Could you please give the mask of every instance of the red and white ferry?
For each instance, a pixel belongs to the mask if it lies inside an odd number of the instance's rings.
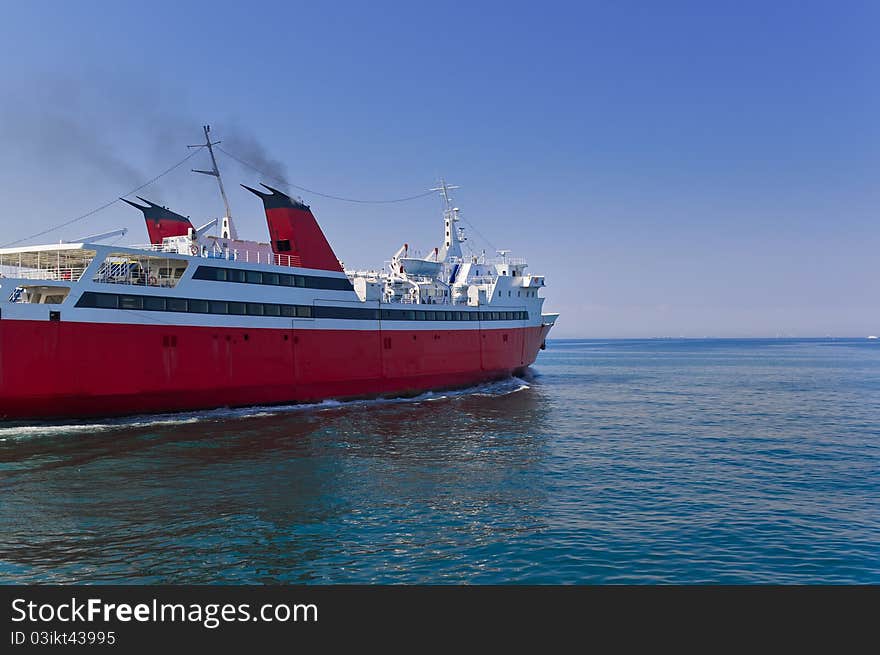
[[[249,189],[264,202],[270,243],[238,240],[230,215],[197,228],[185,217],[141,198],[144,204],[126,201],[143,211],[151,243],[142,247],[109,246],[99,241],[0,249],[0,418],[15,419],[103,416],[414,394],[429,390],[466,386],[515,374],[532,364],[558,314],[542,314],[544,277],[527,273],[527,264],[501,250],[499,259],[464,255],[458,209],[452,206],[447,184],[439,188],[445,200],[443,245],[423,257],[411,256],[406,244],[393,256],[385,271],[345,271],[307,205],[273,188]],[[213,174],[224,189],[209,140]],[[220,237],[206,234],[220,222]]]

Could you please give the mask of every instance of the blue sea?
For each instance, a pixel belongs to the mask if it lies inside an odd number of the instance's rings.
[[[76,423],[0,426],[0,581],[7,583],[645,583],[880,583],[880,342],[860,339],[682,340],[551,340],[527,376],[453,392],[432,392],[413,399],[232,410]]]

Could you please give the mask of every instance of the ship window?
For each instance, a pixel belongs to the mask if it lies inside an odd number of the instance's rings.
[[[118,296],[111,294],[95,294],[95,307],[102,308],[112,308],[114,309],[118,307]]]
[[[264,314],[263,305],[260,303],[247,303],[247,314],[250,315],[261,316]]]
[[[186,299],[176,298],[166,298],[166,310],[176,312],[188,312],[188,303]]]
[[[286,252],[291,250],[290,239],[285,239],[281,240],[276,240],[276,252]]]
[[[415,320],[415,312],[413,311],[409,311],[409,310],[404,312],[404,316],[405,320]]]
[[[381,318],[385,320],[393,320],[395,312],[393,310],[383,309],[385,310],[381,310]]]
[[[424,314],[425,316],[425,320],[431,321],[435,320],[435,312],[431,311],[425,311]]]
[[[303,278],[302,285],[297,280],[297,286],[306,286],[304,287],[330,290],[344,290],[349,291],[353,289],[351,282],[348,278],[319,277],[309,276],[297,276],[297,279]]]
[[[520,297],[521,292],[519,291],[518,290],[517,296]]]
[[[469,311],[468,313],[467,311],[467,316],[468,320],[473,321],[478,320],[478,312]]]
[[[260,271],[233,269],[223,269],[214,267],[202,266],[195,271],[194,279],[203,280],[238,282],[272,285],[291,286],[322,289],[351,291],[353,287],[349,279],[345,277],[334,277],[308,276],[272,273],[264,273]]]
[[[314,317],[319,318],[349,319],[372,320],[378,319],[378,315],[376,310],[369,309],[341,307],[319,306],[314,309]]]
[[[416,320],[424,321],[426,318],[426,312],[422,311],[417,311],[416,310],[415,315]]]
[[[295,317],[295,307],[290,305],[282,305],[280,307],[281,315],[285,317]]]
[[[166,308],[165,298],[152,296],[145,296],[143,299],[143,307],[145,310],[158,311],[164,311]]]
[[[239,302],[228,302],[228,313],[236,315],[245,315],[245,303]]]
[[[202,300],[191,299],[189,302],[189,312],[194,313],[208,313],[209,309],[209,304],[207,300]]]
[[[510,297],[512,292],[510,291],[508,291],[508,296]]]
[[[224,301],[210,301],[210,312],[214,314],[227,314],[228,310],[227,303]]]
[[[263,304],[263,311],[266,316],[280,316],[280,306],[273,304]]]
[[[499,320],[499,313],[497,312],[492,312],[491,315],[491,320]]]
[[[212,267],[199,266],[193,276],[193,279],[200,280],[216,280],[220,279],[218,274],[222,271],[224,275],[222,279],[225,280],[225,270]]]
[[[312,318],[312,308],[309,306],[296,306],[296,316],[300,318]]]
[[[501,296],[501,292],[499,289],[498,294],[499,298]]]
[[[76,304],[76,307],[94,307],[94,298],[92,293],[87,292],[82,294]],[[16,292],[14,290],[13,294]],[[21,289],[21,287],[18,288]]]
[[[132,296],[124,295],[119,297],[119,309],[143,309],[143,299],[139,296]]]

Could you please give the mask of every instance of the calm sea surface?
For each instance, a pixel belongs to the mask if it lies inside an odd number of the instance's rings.
[[[214,412],[75,424],[0,427],[0,578],[1,582],[208,583],[880,583],[880,342],[863,340],[710,340],[554,341],[527,376],[462,392],[429,394],[414,400]]]

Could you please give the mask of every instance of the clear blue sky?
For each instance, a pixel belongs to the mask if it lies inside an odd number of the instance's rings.
[[[510,248],[548,278],[546,309],[563,312],[554,336],[685,336],[863,335],[880,333],[880,194],[880,90],[880,2],[321,3],[6,2],[0,29],[0,197],[4,243],[89,210],[134,187],[186,155],[185,144],[199,141],[199,124],[209,121],[231,149],[280,161],[290,182],[329,193],[368,199],[418,194],[442,175],[463,187],[456,197],[464,215],[495,248]],[[340,257],[351,266],[377,266],[404,242],[430,247],[440,241],[439,204],[435,197],[398,205],[350,205],[305,194]],[[142,193],[196,219],[218,215],[221,208],[211,180],[188,173],[187,165]],[[137,213],[121,203],[43,240],[74,237],[127,225],[135,243],[147,240]],[[258,201],[238,190],[230,198],[243,235],[264,240],[265,226]],[[255,175],[221,159],[228,182],[255,182]],[[472,232],[471,246],[488,247]]]

